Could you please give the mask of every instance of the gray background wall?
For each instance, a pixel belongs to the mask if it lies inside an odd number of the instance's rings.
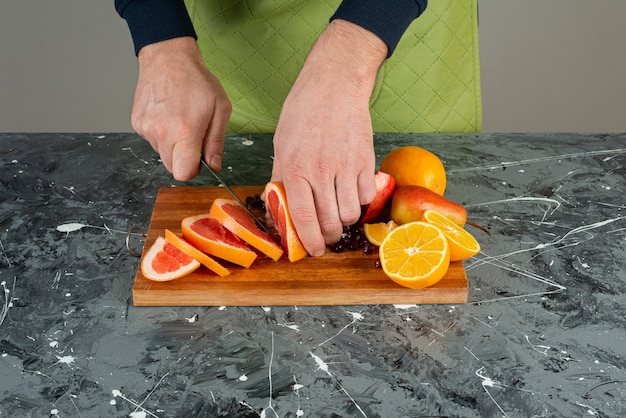
[[[484,132],[528,131],[609,132],[626,131],[626,26],[623,22],[626,11],[626,0],[479,0]],[[114,132],[131,131],[129,116],[137,71],[131,40],[124,22],[116,14],[112,0],[3,0],[0,10],[0,132]]]

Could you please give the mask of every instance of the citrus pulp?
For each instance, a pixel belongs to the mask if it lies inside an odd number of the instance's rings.
[[[399,226],[391,231],[384,240],[379,249],[379,254],[382,270],[395,282],[403,286],[415,289],[431,286],[444,277],[448,269],[450,261],[450,254],[447,240],[439,228],[424,222],[416,221]]]
[[[159,236],[143,257],[140,268],[142,273],[145,278],[156,281],[167,281],[177,279],[185,276],[196,270],[201,265],[198,261],[180,251],[174,246],[168,242],[163,237]]]
[[[223,226],[210,214],[202,214],[184,218],[181,223],[183,238],[200,250],[206,253],[238,265],[248,268],[258,256],[245,242]]]
[[[214,200],[209,213],[222,225],[247,243],[272,259],[276,261],[281,257],[284,252],[281,246],[267,233],[258,228],[255,221],[241,204],[235,200],[220,198]]]
[[[429,209],[424,212],[423,219],[427,222],[439,228],[447,238],[450,249],[450,261],[456,261],[463,260],[471,257],[479,253],[481,248],[476,239],[468,232],[449,218],[434,210]]]

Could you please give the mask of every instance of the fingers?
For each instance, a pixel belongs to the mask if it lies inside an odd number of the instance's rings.
[[[212,169],[219,172],[222,167],[222,155],[224,147],[226,128],[232,112],[232,106],[229,100],[222,103],[216,104],[216,111],[214,112],[204,139],[203,151],[205,160]]]
[[[290,213],[299,237],[305,248],[313,256],[324,255],[325,246],[338,242],[343,231],[343,226],[352,225],[357,222],[361,215],[361,206],[372,201],[376,192],[374,174],[370,169],[357,176],[352,176],[345,173],[335,178],[318,176],[315,180],[307,180],[293,176],[286,176],[284,181]]]
[[[191,179],[199,173],[200,167],[200,161],[202,145],[202,141],[192,137],[175,141],[173,145],[171,157],[171,172],[174,178],[179,181],[186,181]]]
[[[352,177],[344,176],[347,178],[340,178],[336,179],[336,198],[338,214],[342,225],[351,225],[357,222],[361,214],[361,210],[359,190],[357,186],[357,180],[353,175]]]
[[[357,185],[359,197],[359,201],[360,205],[367,205],[374,199],[377,192],[376,188],[375,173],[373,170],[364,170],[360,172],[357,178]]]
[[[309,254],[313,256],[320,256],[324,254],[325,248],[325,241],[324,236],[321,231],[315,204],[316,200],[314,197],[313,192],[308,182],[304,179],[292,178],[283,183],[285,187],[286,196],[289,203],[289,212],[301,242]]]

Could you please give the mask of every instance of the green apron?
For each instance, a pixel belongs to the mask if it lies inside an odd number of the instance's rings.
[[[340,3],[340,0],[186,0],[186,4],[198,36],[198,44],[207,67],[220,80],[233,104],[233,111],[228,132],[274,132],[283,103],[306,58],[311,47]],[[399,43],[394,53],[381,67],[370,104],[374,132],[477,132],[481,130],[482,114],[478,41],[477,0],[430,0],[425,12],[413,22]]]

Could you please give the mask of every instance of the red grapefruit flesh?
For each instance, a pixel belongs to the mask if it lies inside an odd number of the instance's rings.
[[[198,261],[207,268],[222,277],[229,275],[231,273],[218,262],[205,253],[194,247],[194,246],[178,235],[167,229],[165,231],[165,237],[166,241],[172,244],[182,252]]]
[[[270,235],[258,228],[255,221],[241,204],[235,200],[219,198],[215,199],[210,209],[210,214],[222,225],[247,243],[275,261],[277,261],[284,253],[283,249]]]
[[[285,191],[282,183],[278,182],[270,182],[265,186],[264,197],[267,210],[281,238],[281,244],[289,260],[292,262],[302,259],[308,255],[298,236],[292,220],[288,210],[287,201]]]
[[[206,253],[238,265],[248,268],[258,256],[245,242],[223,226],[219,221],[209,214],[201,214],[184,218],[181,223],[183,238],[188,242],[200,250]]]
[[[185,276],[196,270],[201,265],[198,261],[182,252],[170,243],[160,236],[156,239],[154,243],[143,257],[140,268],[144,277],[150,280],[159,281],[167,281],[177,279]]]

